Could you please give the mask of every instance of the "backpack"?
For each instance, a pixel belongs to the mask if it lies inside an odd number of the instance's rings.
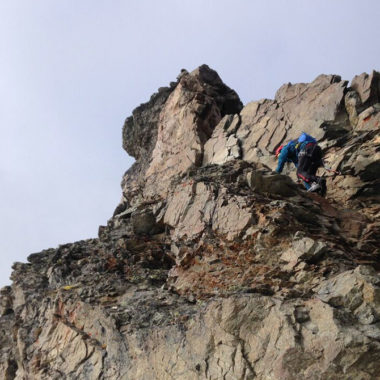
[[[315,172],[322,164],[322,159],[323,155],[322,150],[318,144],[313,142],[304,142],[300,144],[299,150],[300,148],[299,157],[299,164],[298,169],[304,171],[311,172]],[[303,157],[303,159],[300,158]]]
[[[305,144],[303,149],[304,149],[307,156],[308,157],[310,158],[312,162],[319,162],[322,158],[322,151],[320,147],[316,143],[312,142],[309,142]]]

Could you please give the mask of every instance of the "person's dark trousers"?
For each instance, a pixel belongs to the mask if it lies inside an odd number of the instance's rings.
[[[297,177],[303,180],[304,185],[306,189],[309,189],[312,182],[317,182],[318,178],[315,176],[317,169],[312,163],[311,158],[301,152],[299,155],[299,160],[297,170]]]

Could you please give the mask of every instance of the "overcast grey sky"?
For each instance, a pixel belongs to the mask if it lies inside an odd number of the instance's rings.
[[[191,70],[204,63],[217,70],[225,83],[236,90],[244,103],[266,97],[273,98],[275,91],[285,82],[310,82],[320,73],[339,74],[349,81],[354,75],[380,68],[380,1],[373,0],[160,0],[0,0],[0,160],[0,286],[7,284],[13,261],[25,261],[28,254],[69,242],[97,236],[98,226],[107,222],[120,198],[120,183],[123,173],[133,162],[121,148],[121,131],[124,120],[137,105],[148,100],[153,92],[175,79],[181,68]]]

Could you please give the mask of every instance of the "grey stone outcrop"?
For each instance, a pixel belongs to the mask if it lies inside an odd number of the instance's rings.
[[[215,70],[204,65],[191,72],[183,69],[175,82],[161,89],[146,103],[136,108],[123,126],[123,148],[137,160],[122,178],[122,199],[107,224],[99,227],[99,238],[80,241],[30,255],[27,263],[14,263],[11,286],[0,290],[0,379],[123,379],[127,380],[178,379],[245,379],[272,380],[378,379],[380,371],[380,225],[379,214],[380,124],[379,73],[361,74],[350,83],[336,75],[319,75],[312,83],[284,84],[274,98],[251,102],[243,106],[236,92],[225,85]],[[275,173],[274,151],[279,145],[297,137],[303,131],[314,135],[323,149],[326,163],[343,175],[327,177],[327,198],[308,193],[294,181],[294,169],[290,164],[282,174]]]

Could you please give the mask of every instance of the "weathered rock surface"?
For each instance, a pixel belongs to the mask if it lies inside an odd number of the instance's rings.
[[[358,94],[364,109],[372,105],[380,102],[380,73],[373,70],[371,74],[363,73],[360,75],[354,77],[352,81],[351,86]]]
[[[214,127],[224,115],[238,113],[243,106],[237,94],[223,83],[217,73],[204,65],[190,73],[184,72],[172,89],[164,89],[153,96],[149,103],[142,105],[134,111],[133,116],[127,119],[123,130],[124,146],[128,153],[137,159],[134,170],[127,173],[123,181],[123,192],[126,199],[129,203],[139,202],[143,199],[151,199],[164,198],[167,194],[167,189],[173,177],[186,173],[191,168],[201,166],[204,152],[204,145],[211,135]]]
[[[99,237],[29,255],[27,263],[14,263],[13,284],[0,291],[0,378],[9,379],[232,379],[284,380],[319,379],[380,379],[380,212],[379,199],[380,191],[379,72],[357,76],[350,85],[337,75],[320,75],[312,83],[286,84],[279,89],[274,100],[265,99],[242,106],[237,94],[223,83],[216,72],[204,65],[189,74],[185,69],[170,87],[162,88],[126,120],[123,130],[123,148],[137,160],[123,177],[121,202],[106,226],[99,227]],[[324,150],[326,162],[344,175],[328,177],[328,198],[308,193],[288,176],[275,173],[274,150],[289,139],[295,138],[303,131],[316,136]],[[285,172],[293,174],[290,165]]]

